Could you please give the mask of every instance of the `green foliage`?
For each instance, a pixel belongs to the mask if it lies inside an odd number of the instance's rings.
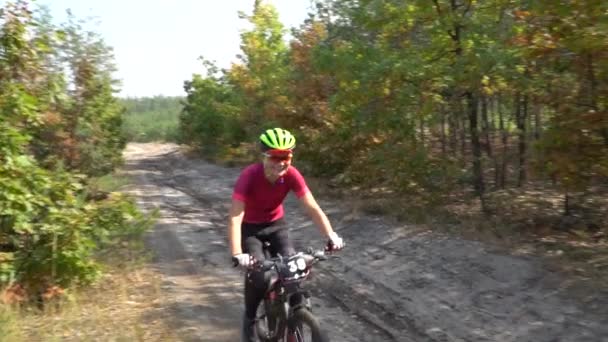
[[[231,146],[237,146],[241,142],[245,140],[246,134],[241,124],[240,113],[239,95],[235,92],[224,76],[217,76],[217,69],[213,63],[203,60],[203,64],[207,69],[207,78],[196,74],[192,81],[186,82],[184,87],[187,93],[186,102],[184,109],[180,116],[180,125],[181,133],[185,141],[198,145],[207,152],[219,152]]]
[[[605,15],[608,5],[602,2],[558,4],[542,1],[531,5],[528,10],[519,14],[520,21],[528,24],[526,46],[522,47],[522,54],[527,57],[533,57],[541,61],[538,74],[533,75],[534,86],[542,102],[550,109],[551,117],[545,133],[537,144],[539,158],[535,162],[537,169],[551,176],[566,193],[588,189],[600,177],[608,177],[608,137],[606,128],[608,123],[606,115],[607,108],[608,85],[604,76],[608,74],[608,67],[603,57],[608,51],[606,44],[599,43],[608,39],[608,29],[605,24]]]
[[[262,1],[256,1],[252,16],[247,16],[241,13],[241,17],[247,20],[253,28],[241,34],[241,48],[244,55],[240,55],[243,65],[235,67],[225,74],[227,83],[235,93],[236,97],[233,101],[240,105],[239,115],[243,122],[245,131],[249,137],[258,135],[260,130],[281,121],[291,109],[286,92],[285,83],[288,70],[287,59],[287,50],[284,40],[284,27],[278,19],[278,14],[275,7]]]
[[[123,126],[123,133],[128,141],[146,142],[155,141],[168,141],[175,142],[179,141],[178,131],[179,123],[179,116],[183,108],[182,97],[171,97],[157,96],[146,98],[128,98],[120,100],[121,105],[125,108]]]
[[[220,72],[212,62],[202,59],[203,64],[207,70],[205,75],[195,75],[193,79],[184,83],[187,94],[185,107],[180,119],[180,127],[185,141],[195,144],[210,153],[216,153],[238,145],[242,142],[248,141],[259,133],[260,129],[281,121],[291,110],[284,85],[287,72],[287,49],[283,40],[284,29],[273,6],[257,1],[252,16],[240,15],[252,24],[252,29],[242,33],[242,66],[236,66],[227,72]]]
[[[118,195],[113,195],[108,199],[98,203],[86,203],[81,181],[66,173],[51,172],[41,168],[28,156],[5,156],[0,171],[0,179],[2,186],[0,197],[1,226],[0,241],[4,257],[0,275],[0,282],[5,284],[15,282],[21,283],[33,292],[51,284],[66,286],[74,282],[85,283],[93,281],[99,273],[98,267],[91,259],[93,252],[107,243],[125,235],[141,234],[147,226],[145,218],[139,213],[131,201]]]
[[[604,141],[598,130],[590,129],[595,126],[592,122],[599,122],[599,116],[593,112],[587,113],[566,113],[553,119],[552,123],[536,146],[539,151],[539,157],[535,162],[535,167],[542,172],[552,177],[568,193],[583,191],[593,184],[594,179],[598,177],[608,177],[608,146]]]
[[[86,186],[89,176],[108,174],[119,164],[124,141],[120,133],[121,109],[113,95],[112,65],[109,50],[97,36],[83,32],[80,26],[72,21],[61,30],[51,24],[49,15],[43,11],[39,18],[28,9],[27,1],[19,1],[14,4],[8,3],[0,14],[0,287],[17,284],[32,294],[40,294],[50,286],[68,286],[72,284],[86,284],[96,279],[101,271],[91,256],[104,244],[128,235],[140,235],[148,224],[130,200],[118,195],[112,195],[106,200],[95,202],[88,199]],[[63,68],[68,63],[72,89],[68,88]]]
[[[113,174],[109,174],[101,177],[93,178],[89,179],[88,186],[89,191],[94,193],[97,192],[107,193],[120,191],[126,185],[130,184],[130,180],[128,177],[120,176]]]
[[[138,209],[133,200],[119,193],[111,193],[109,198],[99,203],[95,207],[92,215],[90,215],[91,222],[91,226],[95,227],[93,239],[96,243],[97,248],[101,249],[105,247],[115,245],[123,241],[136,241],[141,240],[142,236],[151,226],[155,217],[154,215],[148,216],[143,215]]]
[[[370,187],[384,185],[404,194],[417,193],[449,198],[453,189],[467,181],[482,198],[485,182],[493,183],[495,189],[504,187],[513,173],[523,182],[526,169],[535,165],[537,181],[555,180],[563,191],[583,190],[605,179],[608,132],[607,108],[608,86],[606,3],[599,1],[582,2],[526,1],[466,1],[328,0],[317,2],[317,11],[294,32],[289,47],[283,46],[281,26],[271,6],[258,0],[251,16],[243,15],[253,26],[241,36],[242,62],[220,73],[213,66],[205,77],[197,76],[187,83],[186,110],[181,119],[181,128],[189,142],[205,147],[223,147],[253,141],[262,126],[283,125],[298,135],[298,158],[310,164],[312,173]],[[537,148],[532,150],[526,147],[534,143]]]
[[[25,69],[21,72],[14,72],[11,78],[14,88],[8,84],[2,89],[7,93],[23,93],[12,99],[23,99],[13,104],[19,116],[27,115],[29,109],[36,117],[29,116],[32,123],[26,130],[32,137],[29,148],[39,162],[47,168],[62,167],[69,171],[98,176],[109,172],[121,163],[121,154],[125,141],[121,134],[122,109],[114,97],[116,81],[111,77],[115,69],[111,50],[97,34],[83,29],[83,24],[70,15],[68,22],[59,27],[53,25],[47,12],[42,10],[33,16],[27,12],[15,16],[17,22],[29,18],[23,24],[31,34],[14,37],[19,30],[13,30],[9,20],[4,26],[7,34],[13,36],[13,42],[20,41],[19,45],[27,52],[22,54],[25,61],[19,62]],[[6,59],[7,66],[16,63]],[[20,8],[27,10],[26,2]]]

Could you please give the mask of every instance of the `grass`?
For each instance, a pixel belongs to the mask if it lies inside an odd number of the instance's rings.
[[[118,247],[110,253],[103,253],[112,257],[105,260],[106,272],[102,279],[92,287],[69,290],[59,302],[47,304],[42,311],[36,308],[23,308],[0,306],[0,340],[9,342],[34,341],[172,341],[177,340],[167,323],[163,313],[160,275],[146,266],[147,257],[141,249],[136,253],[123,247]]]
[[[104,273],[101,279],[91,286],[65,289],[64,295],[55,301],[45,303],[43,310],[33,306],[10,306],[0,302],[0,342],[51,341],[172,341],[179,340],[173,334],[168,324],[168,318],[164,316],[163,299],[161,288],[161,275],[150,267],[148,263],[150,256],[145,250],[139,235],[100,250],[96,255],[96,261],[102,265]],[[120,190],[130,183],[130,179],[117,173],[93,179],[89,185],[92,192],[106,193]]]
[[[156,111],[154,112],[146,112],[128,113],[123,116],[123,131],[129,141],[140,142],[150,142],[154,141],[175,142],[178,140],[178,136],[179,120],[178,113],[167,111]]]
[[[107,192],[111,192],[118,191],[122,188],[130,183],[130,178],[114,173],[91,179],[90,184],[91,188],[98,191]]]
[[[9,307],[0,304],[0,340],[5,341],[23,341],[25,337],[20,329],[19,320],[15,310]]]

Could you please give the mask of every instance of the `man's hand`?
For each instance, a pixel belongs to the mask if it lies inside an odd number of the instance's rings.
[[[344,243],[342,238],[337,235],[337,233],[333,232],[329,235],[328,251],[335,251],[340,250],[344,247]]]
[[[248,267],[252,264],[252,258],[250,254],[245,253],[241,253],[241,254],[234,255],[232,258],[234,266],[239,266],[247,268]]]

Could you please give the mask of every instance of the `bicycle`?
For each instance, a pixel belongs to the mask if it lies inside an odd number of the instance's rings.
[[[247,271],[249,275],[252,271],[264,272],[264,280],[268,282],[263,304],[258,309],[255,320],[257,336],[261,342],[329,342],[329,338],[320,327],[319,323],[312,313],[311,300],[311,295],[309,291],[302,289],[301,285],[309,276],[313,265],[317,262],[327,260],[327,256],[324,250],[314,251],[311,247],[305,252],[300,252],[288,257],[270,257],[268,248],[270,244],[264,243],[264,250],[266,260],[254,263]]]

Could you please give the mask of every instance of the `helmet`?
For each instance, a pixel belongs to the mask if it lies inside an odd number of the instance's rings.
[[[260,141],[263,149],[266,150],[270,149],[273,150],[288,150],[290,151],[295,148],[296,140],[294,136],[288,131],[280,128],[274,128],[272,129],[268,129],[260,135]]]

